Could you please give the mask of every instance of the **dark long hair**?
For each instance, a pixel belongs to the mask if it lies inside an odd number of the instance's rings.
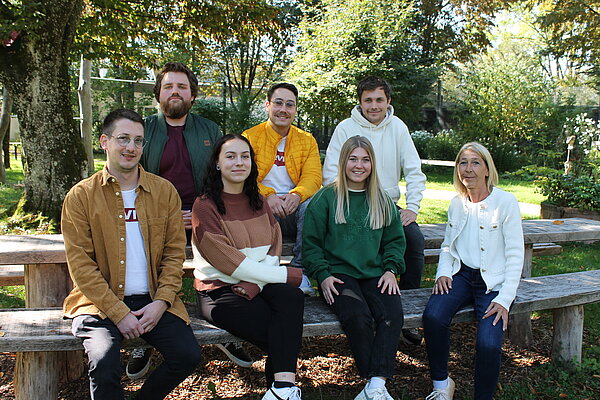
[[[261,209],[263,205],[263,200],[259,192],[257,181],[258,173],[258,168],[255,159],[255,153],[250,143],[246,137],[238,134],[228,134],[219,138],[216,142],[213,148],[207,165],[202,194],[210,198],[216,205],[219,212],[223,215],[227,212],[222,199],[223,185],[221,171],[216,169],[221,149],[223,144],[231,140],[238,139],[247,143],[250,150],[251,162],[251,170],[249,175],[244,182],[243,192],[248,197],[251,208],[256,211]]]

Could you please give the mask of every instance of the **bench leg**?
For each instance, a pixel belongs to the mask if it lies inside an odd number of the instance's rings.
[[[554,329],[552,355],[553,360],[561,364],[581,363],[584,311],[583,305],[560,308],[553,310]]]
[[[526,348],[532,345],[532,340],[531,314],[527,312],[527,313],[514,314],[510,316],[509,320],[508,335],[509,340],[514,344]]]
[[[26,307],[33,308],[60,307],[73,286],[66,263],[58,263],[60,264],[30,265],[25,265],[24,272],[24,279],[26,287]],[[57,359],[59,373],[59,382],[66,382],[75,380],[82,376],[84,372],[84,351],[74,351],[56,353],[60,355]]]
[[[59,352],[28,352],[26,353],[17,353],[15,368],[14,385],[15,396],[16,400],[46,399],[53,400],[58,398],[58,385],[60,372],[59,365]]]
[[[521,314],[514,314],[509,318],[508,335],[509,339],[512,343],[522,347],[530,347],[533,341],[532,335],[531,318],[531,313],[523,313]],[[533,244],[529,243],[525,244],[524,260],[522,274],[521,278],[527,278],[531,277],[532,267]]]

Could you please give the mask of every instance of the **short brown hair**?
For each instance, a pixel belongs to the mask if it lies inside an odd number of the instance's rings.
[[[276,90],[280,88],[286,89],[292,92],[297,100],[298,98],[298,90],[296,86],[290,83],[284,83],[279,83],[274,85],[270,87],[267,93],[267,100],[270,101],[275,91]]]
[[[102,126],[102,133],[107,136],[110,137],[115,128],[115,123],[120,120],[123,119],[129,120],[133,122],[141,124],[143,126],[145,125],[142,117],[136,112],[132,110],[123,108],[124,109],[117,109],[111,112],[104,118]]]
[[[162,79],[167,72],[181,72],[186,74],[188,78],[190,85],[191,95],[195,98],[198,93],[198,81],[196,77],[192,71],[188,67],[182,63],[178,62],[169,62],[164,65],[164,67],[156,77],[156,80],[154,88],[154,94],[157,101],[159,101],[160,92],[162,83]]]
[[[365,90],[370,90],[368,91],[379,89],[377,88],[382,88],[388,100],[391,98],[391,87],[387,81],[381,78],[373,76],[368,76],[360,81],[357,87],[357,93],[359,102],[360,102],[362,95]]]

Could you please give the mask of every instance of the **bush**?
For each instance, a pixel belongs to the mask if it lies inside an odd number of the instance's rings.
[[[460,137],[451,130],[445,130],[436,134],[426,131],[415,131],[411,135],[416,148],[419,154],[422,159],[441,160],[448,160],[453,161],[463,143]]]
[[[600,125],[587,118],[584,113],[571,119],[567,119],[563,130],[569,138],[568,142],[573,144],[568,162],[564,163],[570,170],[568,174],[562,174],[558,172],[539,177],[536,183],[542,193],[548,197],[548,202],[558,206],[600,211]]]
[[[434,136],[433,133],[427,131],[421,130],[413,131],[411,135],[414,144],[419,155],[423,159],[429,159],[426,149],[429,142]]]
[[[569,207],[596,211],[600,211],[600,184],[593,176],[585,175],[587,176],[564,175],[558,173],[547,176],[542,176],[537,179],[535,183],[539,187],[542,194],[548,197],[548,202],[555,205],[563,207]]]
[[[533,165],[526,165],[513,172],[506,172],[502,174],[502,178],[507,179],[514,179],[531,182],[536,180],[543,176],[548,176],[554,174],[560,173],[561,172],[553,168],[543,166]]]

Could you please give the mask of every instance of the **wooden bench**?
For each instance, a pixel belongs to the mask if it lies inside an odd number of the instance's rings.
[[[562,363],[580,362],[581,358],[583,325],[583,305],[600,301],[600,270],[522,279],[516,299],[511,309],[511,314],[553,309],[554,329],[552,353],[553,359]],[[51,309],[22,309],[0,310],[0,352],[52,352],[82,350],[81,341],[71,335],[71,320],[62,319],[62,310],[58,308]],[[336,317],[320,298],[306,298],[303,336],[310,337],[343,333]],[[429,288],[404,291],[402,296],[406,328],[422,327],[421,316],[431,292]],[[198,318],[194,309],[189,309],[192,320],[192,327],[199,344],[212,344],[239,341],[236,337]],[[33,379],[39,380],[57,386],[50,389],[50,393],[57,393],[58,379],[58,371],[46,363],[37,370],[29,371]],[[468,307],[460,311],[453,320],[454,323],[475,321],[472,307]],[[124,348],[149,347],[143,340],[137,339],[124,342]],[[40,393],[27,393],[28,398],[48,398],[48,386],[39,388]]]
[[[24,278],[26,293],[26,308],[40,308],[59,307],[72,287],[66,263],[66,257],[62,235],[0,235],[0,265],[24,265]],[[600,240],[600,221],[596,221],[579,218],[556,220],[523,220],[525,256],[522,278],[531,276],[531,264],[534,243],[559,243],[573,241],[587,241]],[[53,365],[55,370],[69,371],[68,377],[76,377],[82,372],[75,369],[82,364],[73,354],[82,352],[66,352],[58,359],[55,352],[17,352],[15,371],[15,389],[17,400],[28,400],[35,397],[27,396],[31,391],[36,392],[36,387],[47,392],[47,388],[56,388],[56,384],[51,381],[41,381],[40,376],[30,372],[46,368],[47,365]],[[513,315],[509,328],[511,341],[516,344],[527,345],[531,340],[531,328],[529,312]],[[439,249],[444,237],[445,224],[422,224],[421,229],[425,238],[425,249]],[[45,398],[52,398],[56,396],[50,392]]]

